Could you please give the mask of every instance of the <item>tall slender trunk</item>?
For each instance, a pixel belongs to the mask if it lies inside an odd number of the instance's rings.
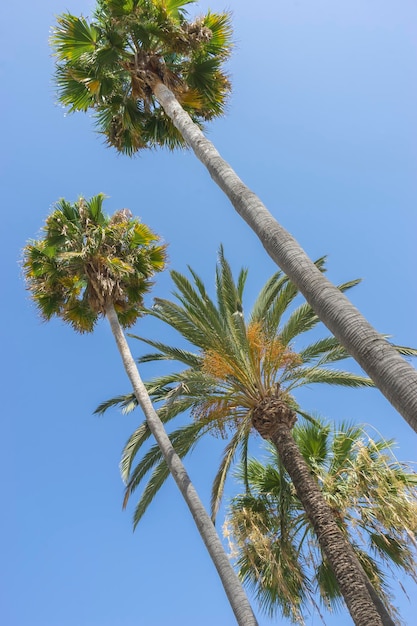
[[[334,516],[297,445],[292,435],[292,429],[296,420],[296,414],[279,399],[268,397],[260,403],[253,413],[252,422],[254,427],[264,439],[271,441],[276,448],[283,466],[289,475],[308,518],[314,529],[320,546],[334,573],[354,623],[358,626],[395,626],[386,608],[367,577],[351,545],[336,523]]]
[[[109,321],[127,374],[131,382],[136,398],[144,413],[149,427],[156,440],[171,473],[187,504],[206,547],[216,568],[239,626],[257,626],[257,622],[249,602],[240,582],[226,554],[213,524],[202,503],[190,479],[180,458],[175,451],[161,421],[152,404],[146,389],[142,381],[119,322],[113,305],[108,305],[106,309],[106,315]]]
[[[236,210],[257,235],[270,256],[291,279],[312,307],[320,319],[330,330],[373,380],[375,384],[417,433],[417,371],[397,353],[395,349],[375,330],[352,304],[316,267],[293,237],[279,224],[259,199],[241,180],[183,109],[172,92],[157,79],[152,86],[154,95],[199,160],[205,165],[213,179],[226,194]]]

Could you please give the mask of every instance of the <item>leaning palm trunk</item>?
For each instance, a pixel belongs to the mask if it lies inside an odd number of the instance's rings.
[[[299,499],[316,533],[318,541],[323,552],[332,568],[349,611],[356,626],[394,626],[394,623],[363,570],[352,547],[336,523],[333,513],[322,494],[294,440],[291,432],[296,420],[296,413],[278,398],[268,397],[254,409],[252,420],[253,426],[263,438],[272,442],[276,448],[282,463],[293,483]]]
[[[181,460],[174,449],[159,417],[154,409],[146,389],[141,379],[118,319],[114,306],[111,304],[106,307],[106,315],[110,324],[127,374],[132,384],[136,398],[144,413],[150,429],[158,444],[171,473],[187,504],[202,538],[217,570],[238,624],[242,626],[257,626],[257,621],[244,591],[238,578],[231,565],[211,520],[199,498]]]
[[[322,321],[368,374],[383,394],[417,432],[417,371],[399,355],[393,347],[375,330],[352,304],[317,268],[294,238],[278,223],[255,194],[246,186],[180,105],[173,92],[158,79],[151,81],[153,92],[158,101],[195,154],[208,170],[212,178],[226,194],[236,210],[257,235],[268,253],[294,283]]]

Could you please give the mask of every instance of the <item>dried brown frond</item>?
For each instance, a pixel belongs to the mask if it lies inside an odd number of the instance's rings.
[[[208,42],[212,38],[213,34],[210,28],[204,26],[204,17],[200,17],[195,19],[193,23],[185,23],[183,27],[184,32],[188,35],[188,42],[191,46],[194,42],[194,44],[198,44],[202,42]]]
[[[113,214],[109,222],[111,224],[123,224],[128,222],[133,218],[133,214],[132,213],[129,209],[125,208],[117,211]]]
[[[304,583],[304,576],[295,550],[291,542],[276,534],[271,532],[271,521],[268,514],[243,506],[242,508],[234,507],[223,528],[223,533],[228,541],[232,557],[237,559],[241,568],[240,575],[250,572],[250,580],[257,580],[257,584],[265,590],[278,588],[280,597],[284,599],[282,607],[284,615],[291,617],[292,621],[304,624],[299,607],[301,599],[300,592]]]

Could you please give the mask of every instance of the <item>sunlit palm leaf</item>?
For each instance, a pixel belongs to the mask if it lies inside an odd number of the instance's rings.
[[[78,61],[82,55],[94,53],[99,36],[99,31],[85,19],[81,17],[77,17],[67,13],[62,15],[57,18],[57,24],[54,29],[51,38],[51,42],[54,48],[54,51],[58,59],[62,61]]]

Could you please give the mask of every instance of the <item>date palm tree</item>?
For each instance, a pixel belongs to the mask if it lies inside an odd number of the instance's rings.
[[[387,574],[396,575],[398,570],[409,575],[417,583],[417,545],[415,537],[417,529],[417,474],[410,468],[396,460],[391,450],[393,443],[381,439],[373,440],[362,427],[344,424],[337,428],[317,422],[294,426],[294,438],[305,460],[320,486],[324,497],[331,508],[340,527],[351,543],[368,576],[396,623],[399,617],[391,602]],[[314,531],[297,496],[293,485],[273,447],[269,445],[269,453],[264,463],[251,458],[247,467],[238,468],[237,477],[248,485],[245,492],[235,497],[230,506],[225,528],[241,577],[254,592],[263,610],[271,616],[278,612],[295,622],[304,623],[303,616],[318,609],[320,604],[329,609],[339,609],[341,595],[332,571],[317,544]]]
[[[104,214],[102,208],[104,195],[100,194],[87,201],[81,197],[74,205],[64,200],[58,202],[43,228],[44,238],[30,242],[24,249],[24,270],[28,288],[43,318],[48,320],[57,315],[79,332],[92,332],[100,316],[108,319],[127,374],[133,387],[136,400],[144,412],[149,430],[155,438],[163,457],[187,504],[220,577],[238,623],[242,626],[256,626],[257,623],[245,593],[230,563],[215,529],[193,486],[180,458],[176,453],[154,408],[138,371],[123,332],[123,328],[132,326],[143,312],[143,296],[150,289],[152,276],[163,269],[165,264],[165,246],[160,244],[156,235],[146,226],[133,217],[129,210],[124,209],[109,217]]]
[[[254,231],[271,257],[297,286],[319,317],[373,380],[379,389],[417,432],[417,373],[367,321],[351,303],[315,266],[298,243],[277,221],[260,200],[241,180],[201,131],[202,123],[222,114],[230,85],[222,66],[231,52],[231,32],[229,15],[210,12],[194,21],[188,20],[186,7],[195,0],[99,0],[92,21],[66,13],[59,17],[52,36],[52,43],[57,60],[56,78],[59,91],[59,100],[71,111],[94,111],[98,127],[108,143],[119,151],[129,154],[148,147],[189,145],[208,170],[213,179],[227,195],[235,209]]]
[[[293,394],[298,387],[318,383],[355,387],[372,386],[372,381],[360,375],[334,369],[330,365],[350,356],[334,337],[326,337],[296,351],[293,341],[320,321],[308,303],[301,304],[283,321],[288,308],[297,296],[298,290],[288,278],[279,271],[263,287],[247,322],[244,317],[242,300],[247,272],[242,269],[236,282],[221,248],[216,275],[217,302],[212,301],[201,279],[190,267],[194,284],[177,272],[170,272],[176,288],[176,302],[158,299],[148,313],[172,327],[198,351],[192,351],[137,337],[158,351],[141,357],[140,362],[169,360],[186,367],[147,382],[147,389],[155,402],[160,402],[159,415],[165,423],[187,410],[195,417],[192,423],[174,431],[170,437],[180,456],[185,456],[206,432],[231,436],[214,481],[212,493],[212,516],[217,512],[227,474],[237,454],[246,456],[250,434],[254,431],[275,445],[283,465],[293,481],[297,494],[316,533],[322,549],[332,568],[356,624],[389,623],[393,621],[381,622],[370,599],[363,572],[352,549],[337,524],[291,434],[297,415],[309,417],[298,405]],[[133,433],[124,450],[121,466],[126,485],[125,504],[149,471],[154,470],[136,509],[134,519],[136,525],[169,473],[156,447],[151,448],[133,469],[133,462],[150,434],[145,423]],[[134,397],[126,395],[105,402],[96,410],[100,413],[116,403],[128,409],[135,405]],[[344,291],[359,281],[353,281],[339,287]],[[417,351],[399,348],[405,354],[417,354]],[[316,265],[323,270],[322,258]]]

